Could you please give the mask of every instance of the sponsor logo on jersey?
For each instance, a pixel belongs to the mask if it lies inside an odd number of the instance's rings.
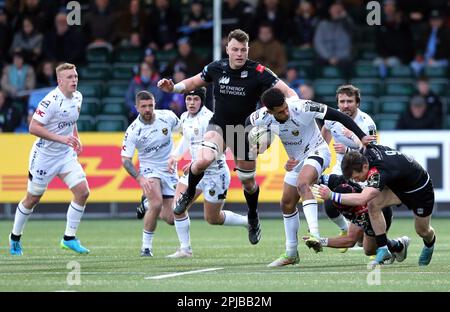
[[[48,101],[43,101],[39,104],[45,108],[48,108],[50,104],[50,101],[46,100]]]
[[[166,135],[168,134],[168,129],[167,128],[163,128],[162,131],[163,134]]]
[[[45,112],[39,109],[38,108],[35,112],[35,114],[41,116],[39,117],[44,117],[45,113]]]
[[[304,105],[305,105],[305,112],[309,112],[308,111],[312,112],[316,112],[323,113],[325,110],[325,106],[322,104],[312,101],[308,101],[310,100],[306,101]]]
[[[368,186],[372,187],[377,188],[380,186],[380,182],[381,176],[377,168],[373,167],[368,171],[368,175],[367,182]]]
[[[61,129],[65,127],[69,127],[75,125],[76,123],[76,121],[73,121],[69,122],[62,122],[58,124],[58,128]]]
[[[244,78],[248,77],[248,71],[242,71],[241,74],[242,75],[239,77]]]
[[[222,76],[219,80],[219,84],[228,84],[230,81],[230,77]]]
[[[297,136],[299,135],[299,130],[293,130],[292,133],[292,135]]]
[[[265,69],[265,66],[264,66],[260,64],[258,64],[256,68],[256,72],[257,71],[261,73],[263,73]]]

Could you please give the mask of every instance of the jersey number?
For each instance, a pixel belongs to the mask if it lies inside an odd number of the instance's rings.
[[[402,155],[402,153],[398,151],[393,151],[394,150],[390,151],[384,151],[386,155],[391,156],[400,155],[398,156]]]

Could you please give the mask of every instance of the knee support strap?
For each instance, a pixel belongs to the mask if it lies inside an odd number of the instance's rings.
[[[240,181],[243,181],[253,179],[256,175],[256,169],[247,170],[236,167],[234,170],[235,170]]]

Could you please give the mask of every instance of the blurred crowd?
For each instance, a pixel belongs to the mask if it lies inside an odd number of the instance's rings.
[[[67,25],[67,0],[0,0],[0,133],[24,130],[36,104],[31,96],[36,89],[56,87],[55,66],[61,62],[75,63],[79,68],[92,66],[99,62],[89,58],[91,51],[103,51],[111,57],[105,61],[120,63],[118,51],[141,51],[140,56],[121,79],[128,86],[122,95],[127,121],[135,118],[134,96],[137,91],[145,89],[155,94],[159,108],[171,109],[179,116],[185,109],[183,95],[163,93],[155,86],[160,77],[168,77],[176,82],[199,73],[206,64],[212,61],[212,1],[203,0],[81,0],[81,25]],[[442,68],[448,87],[448,69],[450,54],[450,17],[448,0],[381,0],[381,26],[368,26],[366,20],[367,15],[366,0],[336,0],[223,0],[222,5],[222,34],[225,38],[230,30],[239,28],[249,33],[251,38],[249,57],[262,63],[282,78],[304,98],[321,99],[314,95],[314,86],[308,72],[301,71],[303,62],[294,62],[289,51],[311,51],[310,68],[336,68],[346,81],[351,81],[361,48],[370,46],[374,54],[363,60],[375,68],[377,80],[388,78],[393,68],[408,67],[415,85],[407,106],[395,122],[398,129],[429,129],[442,128],[445,109],[441,95],[431,91],[428,74],[429,68]],[[207,104],[212,106],[210,89]],[[80,83],[85,79],[80,70]],[[369,32],[373,37],[365,38]]]

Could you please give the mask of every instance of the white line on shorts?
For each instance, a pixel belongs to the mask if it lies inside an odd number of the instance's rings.
[[[206,269],[196,270],[183,272],[167,274],[154,276],[145,277],[145,279],[161,279],[175,277],[184,275],[200,273],[212,271],[222,270],[225,268],[210,268]]]

